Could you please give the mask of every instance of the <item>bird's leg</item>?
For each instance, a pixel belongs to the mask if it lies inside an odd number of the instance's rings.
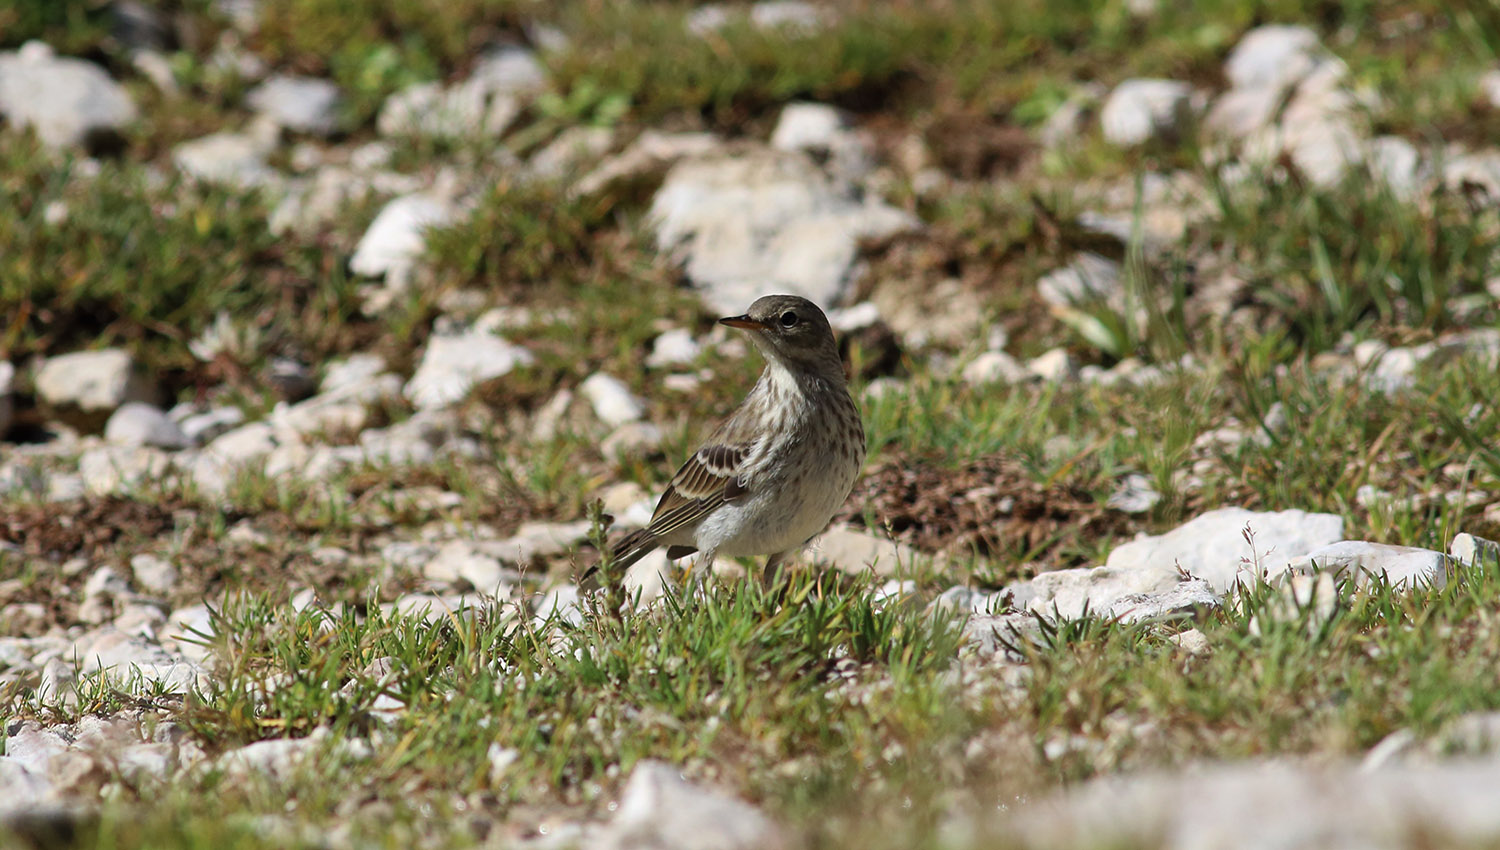
[[[715,549],[710,548],[702,551],[690,570],[686,586],[685,605],[695,604],[700,587],[703,582],[703,576],[713,565],[716,553]]]
[[[769,556],[764,567],[761,577],[761,585],[764,590],[770,590],[778,581],[779,575],[778,571],[788,559],[790,552],[778,552]]]

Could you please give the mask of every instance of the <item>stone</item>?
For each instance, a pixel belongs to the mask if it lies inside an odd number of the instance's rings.
[[[179,449],[188,447],[192,442],[177,423],[173,422],[166,413],[155,406],[140,402],[128,402],[117,409],[110,417],[105,426],[104,435],[105,440],[116,445],[129,446],[150,446],[166,449]]]
[[[532,177],[547,180],[564,179],[597,167],[601,158],[615,145],[615,131],[609,127],[575,126],[563,130],[554,140],[538,151],[527,161],[526,169]]]
[[[401,396],[404,382],[394,373],[382,372],[359,381],[353,380],[292,405],[278,404],[268,419],[274,428],[288,430],[304,436],[328,433],[349,434],[361,432],[367,423],[371,406],[396,402]]]
[[[454,219],[454,210],[443,200],[424,194],[412,194],[398,197],[385,205],[361,238],[350,262],[350,270],[357,274],[370,277],[391,276],[402,282],[425,250],[425,233],[430,227],[446,225]]]
[[[151,387],[140,375],[131,356],[122,349],[105,349],[94,351],[77,352],[48,358],[37,372],[34,385],[38,396],[45,403],[59,407],[75,407],[85,412],[112,411],[130,401],[151,401],[154,393]]]
[[[623,424],[610,433],[600,444],[600,451],[607,457],[620,458],[639,457],[655,451],[661,446],[664,436],[660,428],[653,423],[637,421]]]
[[[710,133],[669,133],[648,128],[620,153],[601,162],[598,167],[575,183],[573,189],[577,194],[590,195],[623,184],[650,182],[658,182],[672,164],[681,159],[706,155],[718,149],[723,142]]]
[[[263,740],[223,753],[214,764],[228,777],[241,780],[258,776],[268,777],[283,782],[290,780],[313,763],[314,759],[321,754],[335,759],[361,760],[369,757],[369,745],[358,739],[342,738],[334,740],[328,727],[318,727],[312,734],[304,738]]]
[[[1042,573],[1030,580],[1005,588],[1013,599],[1029,611],[1049,618],[1078,619],[1085,613],[1132,622],[1169,617],[1218,607],[1218,599],[1203,580],[1186,579],[1174,566],[1121,569],[1109,567],[1067,569]]]
[[[801,295],[826,307],[838,306],[849,294],[862,240],[887,238],[920,226],[911,215],[860,193],[853,186],[824,174],[805,154],[762,148],[751,149],[684,160],[673,166],[652,201],[649,217],[658,248],[683,262],[687,274],[708,307],[722,315],[738,314],[762,294],[784,292]]]
[[[273,148],[266,140],[250,134],[231,132],[219,132],[178,144],[172,150],[172,163],[185,175],[204,182],[238,188],[274,187],[280,184],[280,175],[267,164],[267,157]]]
[[[11,396],[11,391],[15,370],[14,365],[7,361],[0,360],[0,441],[3,439],[10,426],[13,415],[13,402]]]
[[[845,177],[856,178],[865,176],[873,167],[872,145],[866,137],[852,129],[852,121],[845,112],[825,104],[800,102],[787,104],[783,109],[770,139],[771,147],[782,150],[807,152],[815,157],[826,159],[831,170]]]
[[[801,555],[799,559],[825,562],[845,572],[858,574],[871,569],[878,577],[889,577],[900,571],[910,571],[922,557],[916,550],[906,545],[845,525],[837,525],[826,530],[809,544],[809,550]]]
[[[1255,512],[1240,508],[1228,507],[1205,513],[1163,535],[1143,537],[1116,547],[1107,558],[1105,566],[1126,571],[1180,569],[1207,582],[1215,593],[1224,593],[1231,589],[1245,567],[1253,571],[1258,562],[1261,567],[1289,562],[1319,548],[1341,540],[1343,536],[1343,519],[1339,515],[1291,510],[1276,512]],[[1244,538],[1247,527],[1253,538],[1253,546]]]
[[[645,759],[636,763],[626,783],[613,819],[606,827],[596,846],[611,850],[780,850],[789,845],[777,825],[752,806],[737,799],[693,785],[683,779],[676,768],[659,761]]]
[[[1330,573],[1336,578],[1349,576],[1358,585],[1364,585],[1371,577],[1380,576],[1394,587],[1409,590],[1418,587],[1443,587],[1457,563],[1442,553],[1424,549],[1363,541],[1340,541],[1314,550],[1286,564],[1282,570],[1271,574],[1311,575],[1317,572]]]
[[[167,596],[177,589],[178,571],[172,563],[158,556],[142,553],[132,557],[130,561],[131,569],[136,585],[146,592],[160,596]]]
[[[111,143],[139,114],[127,92],[96,64],[75,58],[57,57],[51,47],[39,41],[29,41],[13,52],[0,52],[0,113],[11,127],[32,129],[44,144],[56,148],[79,146],[98,147]]]
[[[1038,130],[1038,137],[1046,148],[1057,148],[1071,145],[1083,137],[1090,121],[1108,90],[1094,82],[1082,86],[1068,96],[1066,100],[1055,109]]]
[[[1131,79],[1121,83],[1108,95],[1100,114],[1101,130],[1106,141],[1120,147],[1136,146],[1151,141],[1175,141],[1185,135],[1193,119],[1192,90],[1187,83],[1161,79]]]
[[[575,627],[583,622],[583,612],[579,605],[580,597],[579,588],[574,585],[561,585],[548,590],[538,601],[533,622],[539,627],[552,623],[560,623]]]
[[[1129,514],[1147,514],[1161,499],[1161,494],[1156,490],[1153,480],[1148,476],[1138,473],[1131,473],[1123,478],[1105,503],[1107,507]]]
[[[1476,88],[1481,96],[1491,109],[1500,110],[1500,70],[1489,70],[1480,75],[1476,82]]]
[[[464,399],[475,385],[505,375],[517,367],[535,362],[533,356],[526,350],[510,343],[495,334],[479,331],[467,331],[449,335],[434,335],[430,337],[419,365],[402,393],[419,410],[432,410],[447,407]]]
[[[377,129],[383,137],[413,136],[438,139],[499,138],[520,114],[522,105],[515,97],[489,92],[484,85],[471,80],[446,89],[437,83],[417,83],[388,97],[377,118]]]
[[[1223,68],[1233,88],[1284,90],[1297,84],[1317,68],[1322,50],[1318,35],[1305,25],[1262,25],[1246,33],[1231,52]]]
[[[647,357],[645,363],[649,368],[662,368],[690,364],[700,356],[702,348],[693,338],[689,330],[678,328],[665,331],[653,341],[651,353]]]
[[[1026,364],[1026,372],[1048,383],[1057,383],[1071,380],[1077,376],[1078,368],[1070,353],[1064,348],[1059,347],[1050,350],[1034,358]]]
[[[412,194],[421,190],[423,185],[421,177],[384,171],[362,171],[352,167],[322,166],[311,177],[288,182],[284,195],[273,210],[268,221],[269,230],[276,235],[288,233],[314,235],[322,228],[333,222],[352,205],[377,196],[395,196]]]
[[[430,580],[447,583],[463,580],[479,591],[497,595],[508,595],[508,585],[518,578],[514,571],[506,569],[498,559],[482,552],[471,541],[455,540],[444,544],[422,569],[423,575]],[[503,594],[496,593],[503,588],[507,591]]]
[[[1116,312],[1123,312],[1126,308],[1126,294],[1120,264],[1095,253],[1080,253],[1073,258],[1068,265],[1042,276],[1037,282],[1037,293],[1053,309],[1068,309],[1100,301]]]
[[[79,458],[79,471],[85,490],[93,495],[109,495],[132,491],[162,479],[171,468],[171,458],[164,451],[150,447],[120,446],[103,446],[85,451]]]
[[[1174,635],[1169,636],[1169,640],[1184,652],[1190,655],[1201,656],[1211,654],[1211,646],[1204,633],[1196,628],[1191,628]]]
[[[1484,150],[1475,152],[1451,154],[1443,160],[1442,181],[1447,188],[1468,194],[1481,195],[1491,206],[1500,201],[1500,150]]]
[[[1241,139],[1273,125],[1285,99],[1285,91],[1275,87],[1266,86],[1250,88],[1232,88],[1215,99],[1203,121],[1204,129],[1214,135],[1231,141]]]
[[[1421,155],[1409,141],[1397,136],[1382,136],[1369,141],[1363,159],[1372,176],[1388,189],[1395,198],[1407,202],[1413,202],[1420,195],[1422,184],[1419,174]]]
[[[486,51],[477,63],[471,79],[480,83],[490,92],[516,96],[532,95],[546,89],[548,84],[546,69],[532,50],[516,45],[502,45]]]
[[[645,415],[646,410],[644,402],[634,395],[623,381],[605,373],[595,373],[583,381],[578,389],[592,406],[596,416],[607,425],[618,426],[639,420]]]
[[[1464,532],[1456,534],[1450,545],[1449,554],[1460,563],[1472,566],[1482,566],[1500,563],[1500,543]]]
[[[343,99],[337,86],[329,80],[278,74],[268,78],[249,93],[247,103],[253,110],[266,116],[280,126],[292,131],[326,137],[335,134],[340,126],[340,111],[343,106]]]
[[[987,351],[982,353],[964,367],[960,376],[964,383],[976,387],[999,382],[1008,384],[1023,383],[1033,377],[1026,367],[1012,356],[1002,351]]]
[[[1481,846],[1500,840],[1500,808],[1493,805],[1492,789],[1500,777],[1500,761],[1492,759],[1362,770],[1354,763],[1266,760],[1202,766],[1186,771],[1125,774],[1092,780],[1048,797],[1028,802],[995,826],[1017,846],[1036,849],[1071,847],[1154,847],[1166,850],[1225,847],[1312,850],[1316,848],[1404,848],[1416,834],[1435,847]]]

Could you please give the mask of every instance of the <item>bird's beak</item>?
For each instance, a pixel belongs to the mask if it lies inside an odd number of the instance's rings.
[[[764,331],[770,327],[767,323],[752,318],[748,315],[739,315],[741,316],[727,317],[719,319],[719,323],[731,327],[745,329]]]

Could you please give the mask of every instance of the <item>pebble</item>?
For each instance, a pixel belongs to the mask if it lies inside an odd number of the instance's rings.
[[[110,417],[105,426],[104,435],[105,440],[116,445],[131,446],[151,446],[167,449],[179,449],[188,447],[192,442],[179,425],[168,417],[167,413],[154,406],[141,402],[128,402],[117,409]]]
[[[35,388],[40,400],[55,406],[72,406],[85,411],[112,411],[130,401],[151,401],[154,391],[139,373],[132,357],[123,349],[104,349],[66,354],[48,358],[36,373]]]
[[[583,381],[578,389],[590,403],[597,417],[608,425],[618,426],[639,420],[645,415],[646,410],[644,402],[634,395],[623,381],[605,373],[595,373]]]
[[[16,51],[0,52],[0,113],[11,127],[32,129],[44,144],[57,148],[77,146],[95,147],[117,136],[138,117],[138,110],[127,92],[96,64],[76,58],[58,57],[50,46],[40,41],[28,41]]]

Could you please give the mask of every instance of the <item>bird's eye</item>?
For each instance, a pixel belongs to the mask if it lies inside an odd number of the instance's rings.
[[[796,325],[798,321],[798,317],[796,313],[791,311],[787,311],[781,315],[780,320],[782,327],[786,328],[790,328]]]

